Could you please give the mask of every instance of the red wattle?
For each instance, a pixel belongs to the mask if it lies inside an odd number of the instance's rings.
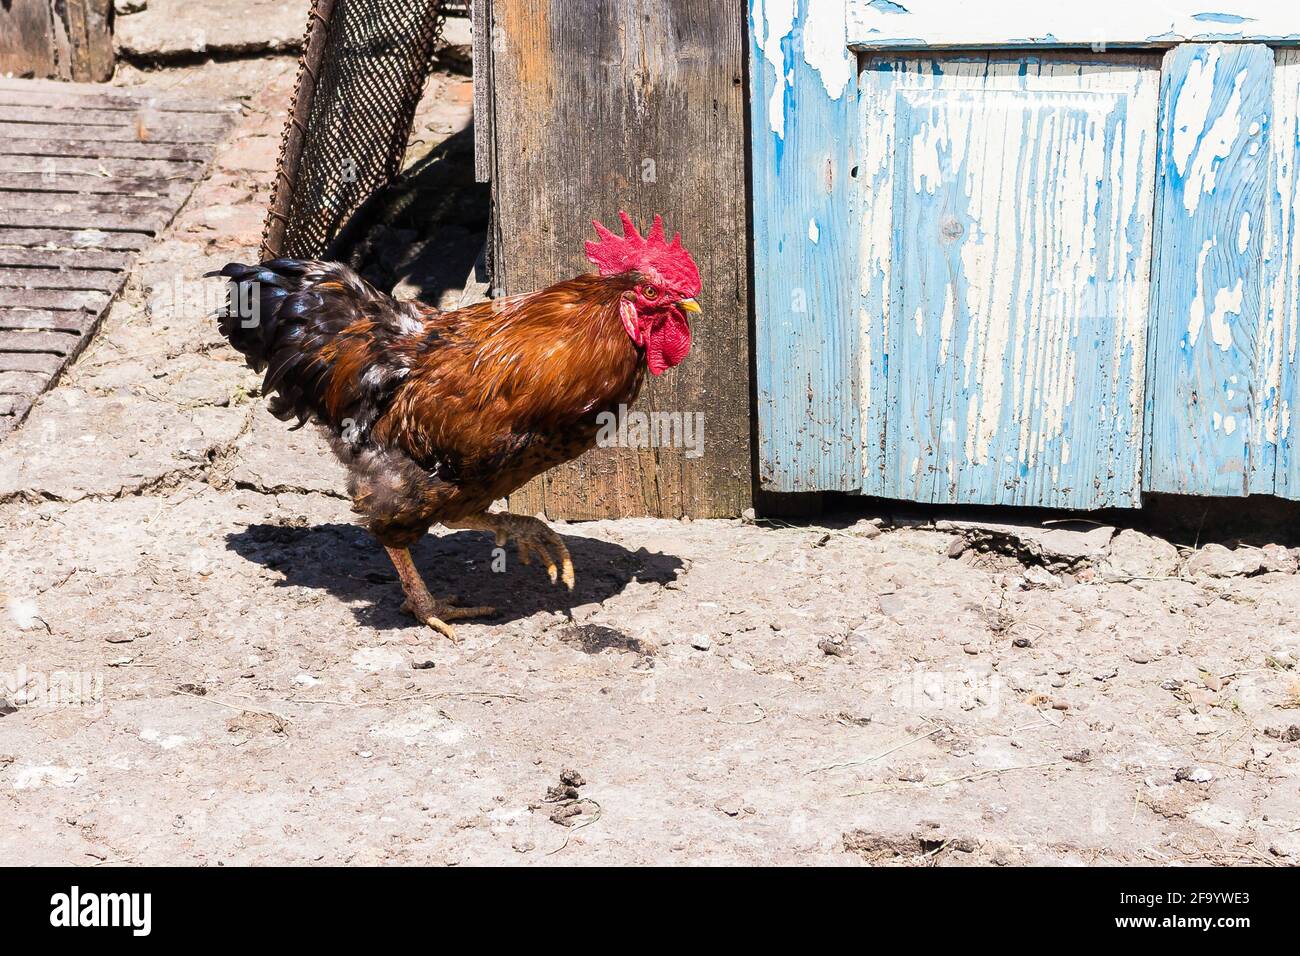
[[[689,351],[691,343],[691,334],[689,324],[676,309],[672,309],[654,323],[646,339],[646,349],[647,365],[652,375],[657,376],[684,360]]]

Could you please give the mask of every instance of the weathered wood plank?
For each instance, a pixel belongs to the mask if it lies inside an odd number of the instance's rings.
[[[90,269],[76,269],[70,270],[43,268],[24,269],[0,266],[0,287],[38,289],[59,289],[88,291],[115,292],[125,279],[121,271]]]
[[[196,180],[203,174],[203,164],[196,161],[184,161],[79,157],[63,157],[32,155],[7,155],[3,162],[6,172],[17,174],[36,174],[44,177],[65,175],[95,177],[107,180],[120,179],[126,181],[144,180],[159,183],[159,188],[172,183],[185,184]]]
[[[113,0],[58,0],[51,3],[51,18],[60,69],[59,75],[70,80],[103,82],[112,78],[115,60],[110,23],[113,12]]]
[[[23,395],[0,394],[0,432],[13,427],[13,421],[5,422],[4,418],[19,418],[25,414],[32,404],[31,399]]]
[[[145,130],[180,128],[211,131],[214,137],[218,136],[229,126],[230,118],[225,114],[206,112],[189,112],[156,110],[145,107],[136,110],[81,108],[42,104],[11,105],[0,102],[0,122],[60,126],[73,126],[125,128],[134,131],[141,127]]]
[[[201,144],[213,142],[221,137],[221,126],[205,127],[182,125],[148,125],[142,113],[134,124],[97,125],[48,123],[0,120],[0,136],[14,141],[55,139],[101,143]]]
[[[10,73],[19,76],[51,76],[57,72],[57,58],[50,30],[50,12],[48,0],[10,0],[0,4],[0,74]]]
[[[858,219],[850,204],[855,161],[855,58],[845,49],[846,23],[843,3],[769,3],[753,0],[750,5],[750,104],[752,137],[755,328],[759,478],[763,488],[774,491],[858,490],[862,482],[862,444],[857,397],[859,336],[857,289],[859,245]]]
[[[64,138],[47,140],[6,136],[0,137],[0,155],[107,158],[163,159],[176,161],[203,162],[210,154],[210,148],[204,145],[83,140]]]
[[[169,196],[142,196],[111,194],[82,194],[63,192],[0,190],[0,210],[38,210],[54,215],[70,213],[92,213],[98,215],[136,217],[148,222],[167,221],[177,203]]]
[[[887,377],[883,479],[877,486],[869,461],[864,491],[918,501],[1083,508],[1134,507],[1140,503],[1141,419],[1149,286],[1159,64],[1157,57],[1058,55],[1003,57],[967,55],[933,59],[871,59],[862,75],[861,123],[879,142],[864,150],[859,183],[865,249],[863,310],[873,343],[861,362],[874,379],[864,420],[880,428],[879,378]]]
[[[472,57],[474,100],[473,109],[475,144],[475,165],[476,181],[485,183],[492,181],[492,169],[495,161],[493,129],[492,33],[492,0],[475,0],[472,6]]]
[[[49,375],[45,373],[26,371],[0,371],[0,394],[15,395],[29,398],[39,392],[49,380]]]
[[[1251,436],[1255,447],[1262,450],[1259,466],[1251,468],[1252,493],[1267,483],[1270,467],[1276,495],[1300,499],[1300,449],[1295,445],[1300,425],[1294,418],[1300,411],[1300,374],[1297,357],[1300,352],[1300,49],[1276,50],[1273,83],[1273,125],[1270,135],[1272,148],[1269,226],[1264,249],[1267,318],[1256,368],[1263,384],[1257,389],[1259,409]]]
[[[137,251],[144,248],[152,238],[149,233],[126,231],[104,231],[94,228],[75,229],[57,228],[18,228],[3,221],[11,217],[0,218],[0,246],[36,248],[60,248],[71,251],[86,249],[90,250]]]
[[[109,269],[121,272],[128,268],[133,257],[126,253],[91,249],[79,250],[37,249],[0,245],[0,267],[27,267],[53,270],[62,269]]]
[[[1183,45],[1167,53],[1162,78],[1156,251],[1151,316],[1153,330],[1148,376],[1146,490],[1203,495],[1246,495],[1250,490],[1255,390],[1263,385],[1256,371],[1258,340],[1264,323],[1262,243],[1267,221],[1273,56],[1265,45]],[[1261,477],[1260,487],[1272,485]]]
[[[1292,45],[1300,43],[1300,6],[1284,0],[1218,0],[1212,5],[1199,0],[1161,0],[1147,3],[1130,0],[1091,0],[1087,3],[1044,3],[1039,0],[901,0],[833,0],[847,5],[850,11],[849,39],[853,47],[864,50],[908,48],[1084,47],[1101,48],[1170,46],[1186,42],[1241,41]],[[789,4],[790,0],[775,0],[775,5]]]
[[[81,174],[59,174],[48,172],[18,172],[6,170],[0,184],[0,191],[120,195],[130,195],[152,197],[181,196],[188,193],[190,184],[159,179],[115,177]]]
[[[101,212],[91,208],[55,210],[4,207],[3,200],[4,193],[0,193],[0,206],[4,211],[0,218],[6,227],[35,227],[56,228],[60,227],[82,230],[143,231],[156,234],[171,218],[166,212],[153,212],[136,215],[105,211]],[[103,248],[115,248],[103,242]]]
[[[122,88],[107,90],[98,85],[33,79],[17,79],[0,76],[0,103],[11,105],[45,105],[100,109],[120,109],[132,111],[143,109],[182,113],[201,112],[236,115],[239,107],[228,100],[159,94],[150,90],[134,91]]]
[[[59,311],[18,308],[0,308],[0,331],[25,330],[63,332],[79,334],[88,330],[93,323],[96,313],[84,311]]]
[[[82,310],[97,311],[106,305],[109,297],[105,294],[97,292],[38,289],[13,289],[0,287],[0,308],[12,308],[62,310]]]
[[[634,0],[611,0],[597,9],[563,0],[493,0],[492,15],[502,42],[493,46],[495,133],[496,280],[509,292],[531,290],[591,269],[583,254],[593,216],[611,223],[623,207],[644,227],[657,212],[694,255],[703,277],[703,316],[693,324],[694,346],[686,362],[647,385],[637,409],[704,417],[703,454],[682,447],[596,449],[577,462],[556,469],[509,499],[512,510],[578,518],[639,514],[712,516],[736,514],[751,501],[750,462],[742,23],[730,5],[702,0],[647,4]],[[701,161],[700,143],[707,143],[707,161]]]
[[[75,333],[38,330],[0,330],[0,352],[39,352],[65,356],[71,354],[76,348],[80,340],[79,334]]]
[[[0,373],[9,372],[31,372],[52,375],[61,369],[66,361],[66,353],[58,354],[47,352],[13,352],[0,350]]]

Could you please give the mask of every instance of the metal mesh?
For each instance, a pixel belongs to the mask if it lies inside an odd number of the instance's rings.
[[[263,255],[337,259],[337,249],[366,201],[395,177],[401,166],[416,108],[430,71],[435,44],[442,31],[445,0],[313,0],[294,99],[282,147],[281,161],[264,235]]]

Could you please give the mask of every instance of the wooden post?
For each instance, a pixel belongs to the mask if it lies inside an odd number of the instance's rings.
[[[0,74],[12,74],[16,76],[102,82],[111,79],[114,68],[114,53],[112,41],[112,0],[9,0],[0,4]]]
[[[740,5],[706,0],[493,0],[489,18],[491,62],[481,74],[491,76],[491,96],[478,115],[493,117],[491,133],[495,254],[494,285],[508,293],[528,291],[591,269],[583,248],[594,217],[613,224],[624,208],[645,228],[658,212],[670,231],[680,231],[703,276],[702,314],[693,324],[693,350],[685,362],[647,385],[634,410],[703,417],[702,455],[683,447],[597,448],[580,459],[540,477],[510,498],[511,510],[575,519],[640,515],[734,516],[751,504],[750,349],[745,154],[744,15]]]

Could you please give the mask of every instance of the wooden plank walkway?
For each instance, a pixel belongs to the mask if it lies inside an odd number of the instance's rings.
[[[17,427],[32,405],[87,343],[112,299],[118,293],[137,254],[165,228],[190,193],[236,113],[233,104],[78,84],[0,78],[0,436]]]

